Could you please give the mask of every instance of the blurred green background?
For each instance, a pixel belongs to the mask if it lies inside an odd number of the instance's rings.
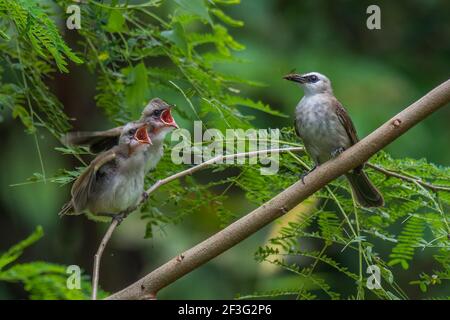
[[[319,71],[331,78],[335,93],[351,114],[360,136],[364,136],[435,86],[449,78],[450,64],[450,2],[445,0],[423,1],[329,1],[243,0],[240,5],[230,7],[227,11],[230,15],[245,22],[244,28],[229,29],[235,38],[246,46],[246,50],[236,54],[247,62],[217,66],[244,78],[264,82],[264,87],[249,88],[243,94],[269,104],[274,108],[290,116],[302,94],[299,88],[283,80],[282,76],[295,68],[298,72]],[[24,181],[33,173],[41,170],[33,136],[27,135],[19,121],[11,119],[10,113],[1,113],[0,118],[1,153],[0,164],[0,252],[27,236],[38,225],[42,225],[46,233],[45,237],[27,251],[21,259],[25,261],[42,260],[65,264],[78,264],[90,274],[93,255],[106,228],[106,224],[96,224],[82,217],[59,219],[56,214],[67,199],[69,187],[60,188],[50,183],[10,186]],[[143,240],[145,226],[136,215],[132,215],[118,228],[104,255],[100,284],[107,291],[114,292],[129,284],[156,267],[217,231],[220,223],[214,214],[204,212],[194,216],[188,216],[181,224],[169,226],[150,240]],[[232,298],[238,293],[250,293],[256,290],[273,289],[276,284],[287,280],[283,275],[254,261],[253,254],[256,248],[264,243],[275,223],[249,239],[160,292],[159,298]],[[395,157],[425,158],[437,164],[450,166],[450,107],[436,113],[385,149]],[[78,129],[106,128],[111,126],[94,104],[95,78],[82,66],[71,66],[70,75],[57,74],[49,83],[71,117],[75,118],[74,126]],[[70,156],[63,156],[53,149],[60,144],[42,132],[39,137],[46,173],[51,176],[58,168],[70,168],[77,164]],[[293,119],[279,118],[255,112],[254,125],[259,128],[290,126]],[[366,7],[371,4],[378,4],[381,9],[381,30],[367,30],[366,25]],[[0,299],[26,298],[26,293],[17,285],[0,283]],[[235,193],[231,205],[242,214],[252,209],[239,193]],[[419,292],[413,288],[407,287],[410,297],[414,298]],[[73,43],[74,34],[66,33],[66,40]],[[425,255],[419,255],[420,265],[426,265]]]

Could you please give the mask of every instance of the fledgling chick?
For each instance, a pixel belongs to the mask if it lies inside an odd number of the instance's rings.
[[[145,154],[151,145],[151,141],[147,132],[147,124],[139,123],[129,123],[123,127],[116,146],[100,154],[94,159],[73,184],[71,191],[72,198],[60,211],[59,215],[78,215],[88,211],[94,215],[114,217],[135,208],[142,198],[144,191],[144,182],[146,158]]]
[[[144,109],[139,120],[135,123],[144,123],[148,125],[148,134],[153,144],[147,150],[145,154],[146,162],[145,173],[156,167],[163,154],[163,142],[166,135],[173,129],[178,127],[172,116],[171,111],[172,106],[159,98],[153,98]],[[65,145],[81,145],[88,146],[92,152],[97,153],[113,147],[118,144],[118,138],[123,127],[121,126],[104,131],[82,132],[71,132],[62,137],[61,141]]]
[[[295,113],[295,122],[294,126],[298,136],[303,140],[305,148],[317,166],[338,155],[343,151],[358,142],[356,131],[352,121],[346,110],[336,98],[333,94],[331,83],[327,77],[317,72],[311,72],[304,74],[290,74],[285,76],[284,79],[298,83],[300,87],[304,90],[304,96],[297,105]],[[378,207],[384,205],[383,196],[371,182],[366,174],[363,170],[363,165],[349,172],[346,175],[358,203],[364,207]]]

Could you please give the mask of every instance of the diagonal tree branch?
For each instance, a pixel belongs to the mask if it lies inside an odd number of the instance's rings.
[[[108,297],[107,299],[140,299],[150,296],[155,296],[158,291],[239,243],[269,223],[286,213],[296,205],[304,200],[333,180],[365,162],[377,152],[435,111],[442,107],[450,101],[450,80],[447,80],[385,123],[365,138],[341,154],[336,158],[325,163],[305,177],[305,183],[299,181],[258,208],[207,239],[188,250],[179,256],[174,258],[134,283],[120,291]]]

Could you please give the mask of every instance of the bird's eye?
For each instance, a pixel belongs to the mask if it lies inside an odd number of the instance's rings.
[[[153,112],[153,116],[156,116],[157,117],[161,115],[162,110],[156,110]]]
[[[310,81],[310,82],[314,83],[318,81],[319,81],[319,79],[316,75],[312,75],[312,77],[311,75],[309,79]]]
[[[137,129],[130,129],[129,131],[129,135],[130,134],[132,135],[136,133]]]

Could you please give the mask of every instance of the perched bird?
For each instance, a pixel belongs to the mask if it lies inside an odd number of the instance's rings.
[[[136,123],[144,123],[148,124],[148,132],[153,144],[149,147],[145,153],[146,163],[146,167],[145,171],[147,172],[155,167],[163,155],[163,142],[166,134],[174,128],[179,128],[171,114],[171,106],[160,98],[153,98],[147,105],[142,112],[141,117]],[[62,137],[61,141],[65,145],[81,145],[88,146],[92,152],[97,153],[108,149],[118,144],[118,139],[122,131],[122,126],[103,131],[81,132],[71,132]]]
[[[145,154],[151,145],[151,141],[147,132],[147,124],[137,123],[131,123],[124,126],[118,140],[118,144],[112,148],[98,155],[81,174],[72,186],[71,193],[72,198],[60,211],[59,215],[79,215],[86,211],[98,216],[109,216],[113,217],[124,213],[135,208],[140,201],[144,193],[145,160],[146,162]]]
[[[314,161],[316,166],[321,164],[338,155],[346,149],[358,142],[358,139],[354,125],[346,110],[334,96],[330,80],[325,76],[316,72],[302,74],[287,74],[284,79],[298,83],[300,87],[304,89],[304,96],[297,105],[295,113],[295,122],[294,124],[297,135],[303,140],[305,148]],[[364,207],[378,207],[384,205],[384,201],[382,196],[363,170],[363,166],[359,166],[348,173],[346,175],[358,203]]]

